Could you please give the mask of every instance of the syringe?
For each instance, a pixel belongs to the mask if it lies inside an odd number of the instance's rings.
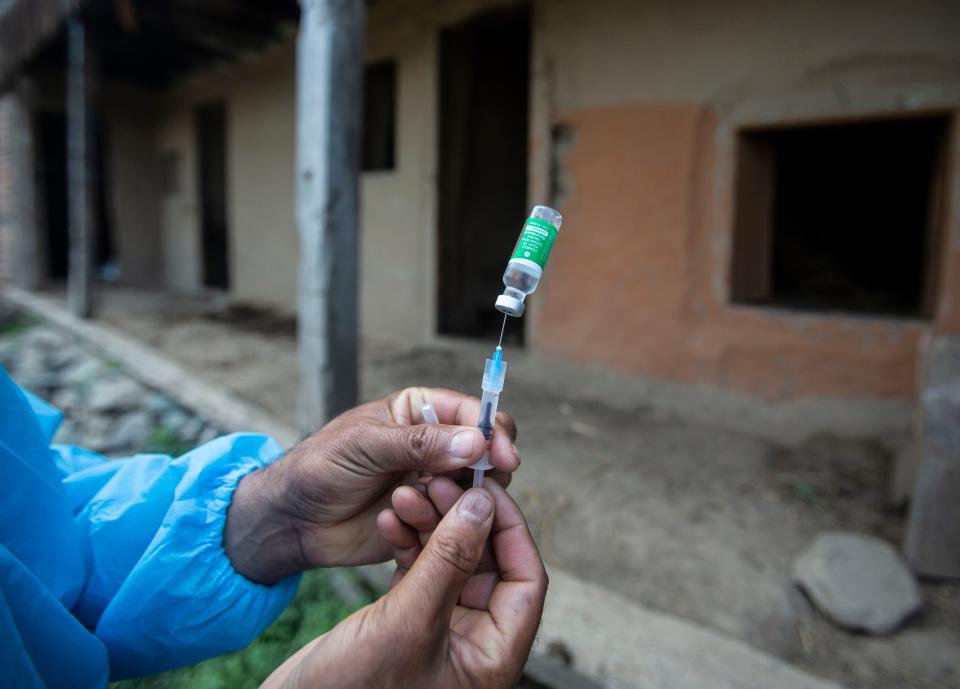
[[[473,481],[473,487],[482,486],[485,471],[493,468],[489,460],[489,452],[494,430],[499,397],[504,385],[507,362],[503,360],[503,353],[502,346],[498,345],[493,354],[493,358],[485,360],[485,367],[482,382],[482,392],[478,427],[484,435],[487,442],[487,447],[481,460],[471,466],[474,470]]]
[[[508,316],[521,317],[525,310],[525,298],[537,288],[548,258],[558,234],[563,218],[555,209],[544,206],[535,206],[525,223],[503,276],[504,292],[496,299],[495,306],[504,316],[500,339],[491,359],[486,360],[482,383],[482,391],[478,427],[484,434],[487,447],[481,460],[474,464],[473,486],[478,487],[483,484],[484,472],[493,468],[489,460],[489,453],[494,431],[499,398],[503,388],[507,363],[503,358],[502,344]],[[436,423],[436,415],[431,405],[423,405],[424,418],[427,423]]]

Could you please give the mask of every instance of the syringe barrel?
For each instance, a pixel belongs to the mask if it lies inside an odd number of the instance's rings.
[[[480,413],[478,421],[478,428],[483,433],[487,443],[487,449],[480,461],[470,467],[476,469],[488,470],[493,468],[489,460],[489,448],[492,440],[495,424],[495,419],[497,411],[499,399],[499,391],[496,392],[485,389],[482,394],[480,406]]]
[[[494,358],[486,360],[481,386],[482,390],[478,427],[485,436],[487,443],[487,448],[481,460],[471,467],[475,469],[490,470],[492,466],[489,461],[489,448],[492,440],[499,398],[504,386],[507,362],[502,360],[502,350],[498,347],[494,354]]]

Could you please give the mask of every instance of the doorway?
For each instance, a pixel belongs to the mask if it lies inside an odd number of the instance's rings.
[[[441,30],[439,56],[438,244],[438,330],[442,334],[476,337],[497,337],[503,318],[492,304],[502,289],[501,276],[525,217],[527,198],[528,120],[530,29],[530,13],[527,5],[487,12],[463,23]],[[507,332],[515,345],[522,342],[521,327]]]
[[[219,102],[198,107],[194,114],[198,163],[198,176],[201,222],[203,282],[205,287],[227,290],[230,286],[228,233],[226,199],[226,119],[224,103]]]
[[[67,118],[62,112],[42,111],[37,116],[38,147],[35,156],[39,194],[38,204],[41,210],[46,276],[50,281],[59,282],[67,279],[69,266],[69,214],[67,142]],[[92,206],[90,210],[92,259],[95,276],[113,280],[118,277],[113,238],[112,217],[108,210],[107,190],[110,184],[107,165],[106,134],[102,121],[94,120],[90,140],[90,154],[92,158]]]

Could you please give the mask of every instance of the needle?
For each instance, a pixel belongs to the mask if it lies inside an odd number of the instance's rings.
[[[503,323],[498,344],[498,348],[501,348],[508,316],[505,313]]]

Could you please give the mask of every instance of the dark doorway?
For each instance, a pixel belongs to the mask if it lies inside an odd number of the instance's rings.
[[[58,112],[43,112],[38,115],[37,126],[39,137],[37,172],[41,193],[40,201],[45,229],[46,277],[55,281],[67,279],[69,256],[69,210],[67,173],[66,116]],[[97,122],[91,140],[94,172],[92,177],[93,191],[92,225],[93,229],[93,260],[96,275],[103,274],[115,276],[116,270],[104,270],[113,264],[115,257],[110,213],[108,207],[106,190],[109,184],[104,143],[106,139],[102,125]]]
[[[226,173],[225,108],[221,102],[196,108],[195,115],[196,145],[198,158],[198,172],[203,260],[203,284],[208,287],[223,289],[229,288],[229,253],[226,200]]]
[[[529,7],[521,6],[487,13],[441,32],[439,59],[439,144],[438,161],[439,333],[477,337],[496,337],[503,317],[492,306],[502,287],[501,276],[525,217],[527,201],[528,109],[529,79],[530,21]],[[523,336],[521,327],[507,333],[516,341]]]
[[[62,114],[45,112],[39,115],[40,157],[38,173],[40,177],[42,192],[41,209],[44,214],[47,276],[54,280],[62,280],[67,277],[69,244],[68,235],[68,212],[66,166],[66,119]]]

